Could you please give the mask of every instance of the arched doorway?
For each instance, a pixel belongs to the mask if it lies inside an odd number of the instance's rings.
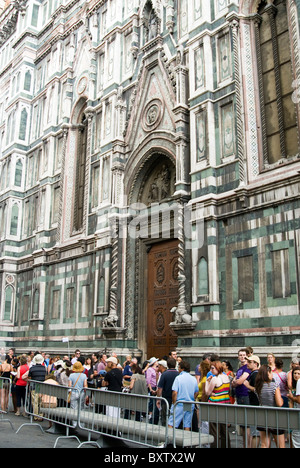
[[[127,287],[128,301],[126,301],[127,311],[127,318],[132,305],[135,311],[135,322],[134,326],[140,349],[149,359],[153,356],[161,358],[167,355],[171,349],[177,346],[177,338],[169,326],[172,319],[171,309],[177,306],[179,297],[178,282],[178,241],[176,237],[176,204],[173,198],[176,180],[176,169],[173,158],[159,151],[151,153],[141,166],[135,178],[130,199],[131,206],[138,206],[140,210],[136,217],[136,223],[139,233],[136,239],[128,238]],[[135,299],[131,306],[130,301],[135,286]]]

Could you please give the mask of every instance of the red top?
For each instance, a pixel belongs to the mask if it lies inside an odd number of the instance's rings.
[[[26,365],[22,365],[20,368],[20,378],[17,380],[16,385],[19,386],[26,386],[27,384],[27,382],[26,381],[22,379],[23,375],[28,371],[29,371],[29,367],[26,363]]]

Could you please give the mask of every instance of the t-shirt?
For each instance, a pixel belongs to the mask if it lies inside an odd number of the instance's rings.
[[[175,369],[170,369],[164,372],[163,372],[161,376],[157,387],[162,389],[162,394],[161,396],[166,399],[169,403],[172,402],[172,389],[175,378],[179,375],[179,372]]]
[[[149,387],[151,385],[152,388],[156,388],[157,384],[157,375],[156,371],[153,367],[149,367],[146,372],[146,380]]]
[[[195,393],[198,393],[198,385],[196,379],[188,373],[183,370],[175,379],[173,383],[172,390],[173,391],[177,392],[177,401],[195,401]]]
[[[263,406],[267,406],[276,407],[275,397],[275,393],[278,386],[278,384],[274,381],[273,381],[269,383],[264,383],[261,392],[259,396],[260,405]]]
[[[118,368],[114,368],[105,375],[104,380],[109,383],[108,388],[108,390],[116,392],[121,392],[122,390],[122,370]]]
[[[250,405],[257,406],[259,406],[259,402],[257,396],[257,394],[253,391],[249,391],[249,397]],[[258,372],[258,370],[254,370],[249,376],[247,380],[252,387],[255,387],[255,382]]]
[[[273,378],[278,385],[279,385],[280,389],[281,396],[286,397],[288,393],[287,374],[286,372],[280,372],[274,371],[273,374]]]
[[[130,382],[130,377],[127,376],[133,376],[131,375],[134,373],[132,373],[130,365],[128,365],[130,364],[126,365],[124,369],[123,374],[124,378],[126,375],[127,377],[126,376],[125,380],[129,380]]]
[[[36,364],[31,367],[29,371],[28,377],[35,381],[43,382],[45,381],[46,373],[47,372],[45,366],[44,366],[40,364]]]
[[[235,389],[236,396],[237,398],[240,397],[247,396],[249,395],[249,391],[245,385],[243,383],[242,385],[238,385]],[[250,374],[252,372],[248,369],[247,364],[245,365],[240,367],[237,372],[236,375],[236,380],[237,380],[245,373],[246,373]]]
[[[77,373],[73,373],[69,375],[69,380],[71,383],[73,388],[77,390],[79,394],[84,387],[84,383],[87,379],[87,377],[85,373],[80,373],[82,374]]]
[[[132,394],[143,395],[147,395],[148,393],[148,388],[146,380],[144,375],[138,374],[133,374],[132,377],[132,381],[134,381],[134,385],[132,390],[131,391]]]

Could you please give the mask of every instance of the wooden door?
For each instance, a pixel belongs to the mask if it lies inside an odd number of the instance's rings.
[[[148,359],[152,357],[162,358],[168,355],[170,350],[177,347],[177,337],[168,325],[175,319],[169,311],[178,304],[179,293],[178,288],[178,241],[174,240],[158,244],[152,247],[148,255],[148,285],[147,316],[147,353]]]

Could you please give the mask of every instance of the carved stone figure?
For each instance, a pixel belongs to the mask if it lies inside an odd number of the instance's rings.
[[[158,32],[158,23],[156,15],[154,11],[155,10],[152,10],[149,21],[149,28],[148,39],[149,41],[153,39],[157,36]]]
[[[105,318],[103,322],[103,327],[106,328],[115,328],[117,327],[118,317],[115,312],[111,312],[110,315]]]
[[[178,309],[179,308],[173,307],[170,312],[175,315],[175,321],[170,324],[170,325],[187,324],[192,324],[192,316],[188,314],[184,314],[182,315]]]

